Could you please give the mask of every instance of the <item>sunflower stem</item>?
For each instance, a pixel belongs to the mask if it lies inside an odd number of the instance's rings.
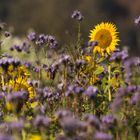
[[[109,64],[108,69],[108,73],[109,73],[108,78],[109,84],[108,93],[108,95],[109,93],[108,98],[110,102],[112,98],[110,86],[111,74],[111,66]]]

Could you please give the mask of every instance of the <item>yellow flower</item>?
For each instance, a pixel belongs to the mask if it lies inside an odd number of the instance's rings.
[[[101,54],[103,57],[107,51],[108,54],[111,54],[109,53],[115,51],[116,47],[117,46],[119,41],[120,41],[118,35],[117,29],[115,25],[111,23],[107,22],[104,23],[103,21],[101,24],[96,25],[94,29],[92,29],[90,35],[89,34],[90,42],[96,41],[98,42],[97,46],[95,46],[93,51],[96,53],[97,52]]]
[[[0,74],[4,73],[3,72],[3,68],[1,66],[0,68]]]
[[[8,71],[6,72],[10,75],[13,75],[14,67],[11,63],[8,67]]]
[[[26,90],[28,92],[29,98],[35,97],[34,96],[34,90],[32,86],[28,84],[27,79],[28,81],[27,77],[24,77],[20,76],[14,79],[15,80],[10,80],[8,86],[10,86],[11,87],[13,91],[18,91],[22,89]]]
[[[13,111],[15,107],[14,106],[12,103],[8,102],[6,102],[6,106],[7,110],[12,111]]]
[[[27,140],[42,140],[41,136],[39,135],[33,135]]]
[[[19,66],[17,69],[18,74],[22,75],[29,76],[29,73],[27,69],[23,66]]]

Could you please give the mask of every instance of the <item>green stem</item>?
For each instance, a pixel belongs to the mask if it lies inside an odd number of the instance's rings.
[[[37,48],[35,48],[35,52],[37,63],[40,63],[39,54],[37,53],[39,53]]]
[[[78,33],[77,40],[77,44],[78,54],[80,51],[80,46],[81,34],[81,27],[79,22],[78,24]]]
[[[63,76],[64,80],[63,78],[64,84],[64,91],[66,90],[67,84],[67,68],[65,66],[64,71],[64,76],[63,74],[64,78]],[[64,97],[63,102],[63,106],[66,107],[67,101],[67,99],[65,95],[65,92],[63,94]]]
[[[26,140],[26,133],[24,129],[21,131],[22,139],[22,140]]]
[[[111,66],[109,64],[108,69],[108,74],[109,72],[108,79],[110,85],[111,75]],[[110,86],[109,84],[108,93],[108,98],[110,102],[112,99]]]
[[[3,75],[1,75],[1,79],[2,85],[2,91],[4,88],[4,79]]]
[[[2,42],[0,40],[0,54],[2,50]]]

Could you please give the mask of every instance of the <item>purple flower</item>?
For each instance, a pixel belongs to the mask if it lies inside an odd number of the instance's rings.
[[[93,42],[88,42],[88,46],[93,47],[98,45],[98,42],[96,41],[91,41]]]
[[[24,41],[21,47],[22,50],[27,53],[30,53],[30,50],[29,50],[31,46],[27,41]]]
[[[36,39],[36,44],[39,46],[45,45],[47,41],[46,35],[44,34],[40,34],[37,40]]]
[[[41,67],[45,69],[46,68],[48,68],[48,65],[45,64],[41,64]]]
[[[39,39],[43,41],[44,43],[47,39],[47,38],[45,34],[40,34],[39,37]]]
[[[72,115],[72,113],[70,111],[66,110],[58,110],[55,114],[58,119],[63,119],[65,117],[71,117]]]
[[[119,109],[122,102],[123,101],[121,97],[116,97],[113,101],[110,106],[112,111],[114,112],[118,110]]]
[[[61,126],[62,126],[66,135],[71,135],[76,134],[76,131],[79,127],[79,120],[72,117],[65,117],[59,121]]]
[[[18,121],[10,122],[9,121],[8,125],[11,130],[15,129],[18,130],[22,130],[24,126],[24,122],[21,120]]]
[[[8,65],[12,64],[14,67],[18,66],[22,63],[17,59],[16,59],[9,57],[4,57],[0,59],[0,66],[1,66],[6,70]]]
[[[140,57],[136,57],[134,62],[136,66],[140,66]]]
[[[5,94],[7,93],[1,92],[0,93],[0,100],[3,100],[5,98]]]
[[[22,52],[22,48],[18,45],[14,45],[13,48],[18,52]]]
[[[74,87],[76,86],[72,85],[70,85],[67,87],[67,91],[65,92],[65,96],[69,96],[72,95],[73,91],[74,93]]]
[[[32,69],[34,67],[32,63],[30,62],[24,61],[22,64],[27,68],[31,68]]]
[[[126,90],[128,91],[126,92],[134,92],[138,89],[137,88],[135,85],[131,85],[129,86],[128,86]]]
[[[53,63],[48,69],[48,70],[50,73],[51,80],[52,79],[56,78],[55,77],[56,71],[58,70],[59,66],[60,63],[56,61],[56,62]]]
[[[8,135],[0,134],[0,140],[13,140],[13,138],[12,137]]]
[[[140,93],[135,93],[131,98],[129,102],[131,105],[134,105],[139,103],[140,101]]]
[[[53,52],[49,51],[47,51],[47,58],[50,59],[53,57]]]
[[[83,93],[84,92],[84,88],[82,87],[77,86],[74,88],[74,92],[80,94],[78,93]]]
[[[69,63],[71,59],[72,58],[68,55],[64,55],[64,53],[59,60],[55,62],[59,65],[63,63],[65,65]]]
[[[126,60],[128,57],[128,49],[126,48],[122,51],[117,51],[111,54],[110,61],[116,60],[114,61],[120,60],[118,61],[122,60]]]
[[[4,112],[0,111],[0,117],[1,119],[4,115]]]
[[[7,95],[7,100],[11,102],[15,102],[15,101],[19,100],[23,99],[21,100],[26,100],[27,98],[27,93],[23,91],[16,91],[18,92],[13,92]]]
[[[95,140],[113,140],[113,136],[109,134],[102,132],[96,132],[95,136],[94,137]]]
[[[134,20],[135,25],[139,26],[140,24],[140,16]]]
[[[115,125],[116,121],[116,119],[113,115],[110,114],[110,115],[105,116],[102,118],[102,122],[110,128],[111,128]]]
[[[29,82],[27,83],[34,87],[38,88],[39,87],[39,83],[41,83],[37,80],[30,80],[26,81]]]
[[[77,61],[76,59],[76,64],[77,68],[81,68],[79,67],[86,65],[86,61],[84,60],[78,59]]]
[[[80,11],[76,10],[72,13],[71,18],[75,19],[79,21],[82,21],[84,18]]]
[[[95,116],[91,114],[85,114],[84,117],[84,121],[85,121],[92,126],[96,127],[98,129],[100,125],[100,123],[99,119]]]
[[[118,89],[119,97],[124,96],[127,92],[126,88],[121,87],[121,88]]]
[[[35,127],[39,128],[40,126],[47,127],[49,126],[51,121],[50,118],[47,117],[42,115],[38,115],[35,119],[33,123]]]
[[[46,86],[43,90],[43,92],[44,98],[48,98],[52,97],[52,93],[49,91],[47,87]]]
[[[45,102],[44,104],[40,106],[36,106],[35,109],[38,114],[40,114],[45,115],[45,114],[47,110],[47,104]]]
[[[66,140],[67,139],[66,136],[60,134],[56,134],[55,139],[58,140]]]
[[[94,86],[90,86],[85,90],[84,94],[92,98],[95,98],[97,94],[98,90],[98,88]]]
[[[58,46],[58,42],[56,41],[55,37],[51,35],[47,35],[46,38],[49,48],[53,49],[57,47]]]
[[[40,72],[40,68],[38,67],[34,67],[33,70],[34,72],[39,73]]]
[[[35,41],[37,37],[35,32],[31,32],[30,34],[29,32],[28,39],[31,41]]]

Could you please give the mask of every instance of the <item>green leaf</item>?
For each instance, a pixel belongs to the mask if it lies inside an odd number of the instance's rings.
[[[105,60],[105,57],[101,57],[97,62],[98,63],[100,63]]]
[[[120,73],[120,69],[116,69],[112,72],[116,73]]]
[[[102,73],[104,71],[104,67],[100,66],[98,66],[94,73],[95,74],[97,75]]]

